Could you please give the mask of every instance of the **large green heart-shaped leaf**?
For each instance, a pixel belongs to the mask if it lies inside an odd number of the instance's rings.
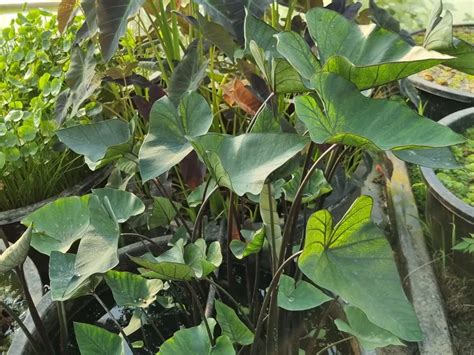
[[[302,150],[307,143],[307,139],[296,134],[258,133],[248,133],[236,137],[219,134],[209,134],[195,138],[191,141],[194,147],[203,160],[218,184],[231,189],[240,196],[246,193],[260,194],[266,179],[270,174]]]
[[[52,300],[59,301],[64,301],[83,296],[92,294],[95,290],[95,289],[102,280],[102,278],[98,276],[89,277],[85,279],[80,277],[75,267],[76,259],[76,255],[69,253],[63,253],[56,251],[52,251],[50,255],[49,266],[49,273],[51,293]],[[85,270],[87,276],[95,273],[94,268],[93,270],[94,265],[90,265],[91,270]]]
[[[30,226],[15,243],[11,245],[4,251],[0,255],[0,273],[7,272],[22,264],[26,259],[30,247],[32,232],[32,226]]]
[[[216,313],[216,318],[218,323],[221,328],[223,335],[228,336],[232,343],[237,344],[244,345],[248,345],[252,344],[254,339],[254,335],[247,327],[239,318],[234,310],[223,303],[217,300],[215,301]]]
[[[31,245],[40,252],[49,255],[53,251],[57,251],[66,252],[76,240],[80,239],[88,228],[90,215],[88,206],[89,202],[89,196],[77,197],[71,197],[61,198],[42,207],[26,217],[21,223],[29,226],[34,225],[34,231]]]
[[[167,340],[161,345],[160,350],[157,355],[195,354],[202,355],[231,355],[235,354],[235,351],[230,340],[227,336],[223,335],[216,339],[216,343],[215,347],[212,347],[206,328],[205,324],[201,323],[199,326],[178,330],[171,338]],[[207,319],[211,333],[214,333],[216,322],[212,317]]]
[[[145,308],[155,301],[156,295],[163,287],[163,282],[158,279],[148,280],[138,275],[128,272],[121,272],[110,270],[105,275],[105,280],[107,284],[112,291],[115,302],[120,306],[129,307],[136,307]]]
[[[145,205],[138,197],[133,194],[129,192],[111,188],[103,188],[99,189],[94,189],[92,193],[99,198],[104,205],[106,198],[110,204],[112,208],[113,213],[118,223],[123,223],[127,221],[131,217],[139,215],[145,211]]]
[[[102,204],[97,196],[91,196],[89,203],[90,224],[86,230],[79,236],[81,240],[77,253],[74,257],[61,255],[51,255],[50,262],[50,270],[63,268],[70,271],[59,276],[59,280],[57,284],[61,288],[53,290],[54,286],[52,283],[53,295],[57,295],[57,300],[66,300],[75,294],[87,281],[90,276],[100,273],[104,273],[110,270],[118,264],[118,242],[120,234],[119,226],[114,216],[110,204]],[[54,265],[61,262],[64,266]]]
[[[323,70],[338,74],[356,84],[360,90],[382,85],[408,76],[441,63],[452,58],[433,51],[429,51],[421,47],[412,47],[397,34],[384,29],[375,25],[364,25],[360,26],[334,11],[320,8],[316,8],[306,14],[309,32],[317,44]]]
[[[334,321],[339,330],[354,335],[361,344],[364,349],[369,350],[373,350],[376,348],[382,348],[391,345],[404,345],[396,336],[385,330],[375,325],[368,320],[366,315],[358,308],[351,306],[346,306],[344,310],[347,317],[348,324],[339,318]]]
[[[411,148],[447,146],[462,143],[465,139],[448,128],[430,120],[423,118],[402,103],[386,100],[379,100],[368,98],[361,94],[355,86],[340,76],[330,73],[322,73],[315,83],[326,111],[323,113],[312,96],[300,96],[295,99],[296,112],[300,120],[304,122],[309,131],[312,140],[317,143],[336,143],[359,146],[365,146],[382,150],[394,150]]]
[[[150,115],[150,129],[140,150],[139,155],[139,160],[140,170],[143,181],[147,181],[156,177],[164,173],[185,158],[192,150],[192,146],[187,137],[194,137],[207,133],[212,123],[212,113],[208,104],[204,98],[196,93],[190,93],[184,96],[177,110],[171,100],[166,97],[161,99],[153,105]]]
[[[111,59],[118,47],[120,38],[123,36],[127,28],[128,19],[136,14],[145,2],[145,0],[101,0],[97,2],[97,18],[99,30],[99,40],[101,47],[103,56],[105,61],[109,61]]]
[[[323,293],[323,292],[311,284],[303,280],[297,282],[291,277],[286,275],[282,275],[279,282],[277,299],[278,301],[278,306],[286,310],[293,311],[301,311],[311,309],[331,300],[332,298]]]
[[[93,162],[96,162],[104,158],[109,148],[121,145],[127,142],[130,138],[130,130],[127,122],[117,119],[106,120],[94,123],[77,125],[56,131],[59,139],[63,143],[76,153],[84,156]]]
[[[90,324],[74,322],[74,331],[81,355],[95,355],[99,354],[116,355],[124,355],[124,344],[122,338],[118,335],[96,326]]]
[[[320,286],[329,290],[337,295],[350,304],[361,309],[372,323],[403,339],[410,341],[418,341],[422,339],[422,334],[414,311],[403,291],[390,245],[383,234],[370,220],[372,205],[372,199],[367,196],[362,196],[356,200],[349,210],[337,225],[333,227],[332,215],[326,210],[318,211],[311,216],[307,225],[304,249],[298,261],[298,266],[307,277]]]

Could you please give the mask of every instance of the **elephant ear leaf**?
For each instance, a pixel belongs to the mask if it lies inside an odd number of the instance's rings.
[[[304,249],[298,261],[299,268],[311,281],[337,295],[350,304],[362,310],[370,322],[400,338],[410,341],[418,341],[422,339],[422,334],[414,311],[403,291],[390,245],[384,235],[370,220],[372,205],[372,199],[367,196],[362,196],[356,200],[349,210],[337,225],[333,227],[333,219],[327,210],[318,211],[311,216],[307,225]]]
[[[97,9],[99,33],[99,40],[105,62],[111,59],[118,47],[120,38],[124,35],[127,28],[128,19],[136,14],[144,4],[145,0],[103,0],[97,2]]]
[[[6,249],[0,256],[0,273],[7,272],[22,264],[25,260],[28,254],[29,249],[31,241],[32,231],[32,226],[30,226],[17,241]]]
[[[425,35],[423,46],[430,50],[434,50],[457,58],[450,60],[442,64],[471,75],[474,75],[474,47],[472,44],[460,39],[453,37],[453,17],[450,11],[448,9],[443,16],[443,8],[442,1],[438,0],[433,9],[430,18]]]
[[[74,328],[75,336],[79,347],[80,353],[84,355],[100,354],[119,355],[124,355],[124,344],[122,338],[118,335],[96,326],[88,324],[74,322]]]
[[[379,100],[368,98],[361,94],[355,86],[342,77],[331,73],[321,73],[315,83],[323,104],[327,109],[323,112],[315,99],[310,95],[295,98],[295,108],[299,119],[305,124],[308,129],[312,140],[317,143],[337,143],[381,150],[395,150],[416,148],[442,147],[461,143],[466,140],[460,135],[455,133],[450,129],[428,119],[423,118],[402,103],[385,100]],[[364,106],[363,110],[357,109]]]
[[[419,47],[413,47],[397,34],[375,25],[358,25],[336,12],[321,8],[317,8],[308,12],[306,16],[310,34],[317,45],[324,71],[338,74],[357,85],[360,90],[367,89],[403,78],[451,59],[452,57]]]

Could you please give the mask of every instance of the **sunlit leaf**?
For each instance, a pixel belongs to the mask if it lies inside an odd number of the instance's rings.
[[[32,231],[32,226],[30,226],[15,243],[11,245],[4,251],[0,255],[0,273],[8,272],[9,271],[20,265],[25,261],[29,251],[31,241]]]
[[[248,328],[239,318],[234,310],[220,301],[216,300],[215,302],[216,312],[216,318],[219,325],[222,331],[222,334],[226,336],[230,339],[232,343],[237,344],[244,345],[248,345],[252,344],[254,339],[254,335]]]
[[[117,334],[109,332],[104,329],[90,324],[74,322],[74,331],[81,355],[95,355],[99,354],[116,355],[124,355],[124,344],[122,338]]]

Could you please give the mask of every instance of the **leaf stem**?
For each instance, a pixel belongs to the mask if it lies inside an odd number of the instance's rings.
[[[216,346],[215,345],[215,340],[206,317],[198,296],[195,291],[192,287],[188,282],[184,282],[184,283],[188,289],[194,299],[198,309],[201,315],[202,321],[204,322],[212,347]]]

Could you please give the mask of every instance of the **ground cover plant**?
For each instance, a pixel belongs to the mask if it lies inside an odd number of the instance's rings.
[[[91,52],[100,47],[104,66],[109,65],[110,80],[135,89],[132,94],[113,96],[123,104],[114,117],[105,117],[82,124],[69,124],[56,132],[59,140],[74,152],[83,156],[90,169],[112,163],[115,167],[106,187],[93,190],[89,195],[61,198],[33,212],[21,222],[30,229],[0,259],[5,272],[21,263],[29,246],[49,257],[50,297],[60,305],[75,298],[94,299],[109,313],[97,290],[105,285],[111,290],[115,304],[130,309],[133,315],[124,326],[115,321],[115,333],[93,324],[75,322],[72,340],[82,354],[122,354],[128,346],[135,353],[268,354],[324,353],[330,348],[349,353],[356,340],[365,350],[423,340],[413,308],[403,291],[390,245],[383,232],[371,221],[372,197],[356,195],[339,217],[332,209],[347,193],[344,187],[358,178],[358,168],[377,162],[388,175],[391,169],[381,159],[386,151],[427,166],[439,166],[439,151],[449,154],[449,146],[465,142],[464,137],[417,114],[402,102],[372,98],[370,90],[442,63],[458,67],[467,61],[441,52],[457,52],[449,45],[429,49],[414,46],[392,28],[388,29],[387,13],[373,3],[370,10],[376,24],[357,24],[359,5],[338,0],[324,9],[319,2],[225,1],[221,0],[169,1],[122,0],[118,3],[82,1],[81,9],[86,19],[76,36],[81,45],[74,77],[58,104],[70,116],[75,114],[75,98],[94,94],[93,80],[96,64],[90,65]],[[129,258],[136,266],[136,273],[114,270],[119,265],[118,246],[127,238],[135,238],[154,246],[160,239],[150,239],[158,233],[171,235],[166,250]],[[158,313],[174,308],[182,328],[157,327],[151,308],[158,303]],[[63,1],[60,13],[65,25],[74,17],[76,1]],[[64,351],[66,343],[55,344],[44,333],[35,345]],[[426,34],[433,44],[439,22],[434,20]],[[127,35],[129,20],[135,27],[136,37]],[[124,34],[135,48],[119,41]],[[223,233],[211,232],[213,226],[220,226]],[[61,339],[67,339],[65,320]],[[115,63],[117,56],[131,61]]]

